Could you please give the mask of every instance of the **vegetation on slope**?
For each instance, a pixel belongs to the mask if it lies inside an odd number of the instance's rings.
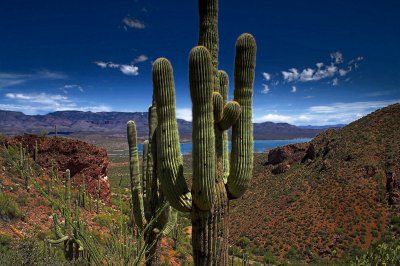
[[[317,136],[309,145],[308,155],[299,160],[287,160],[282,163],[289,165],[279,174],[273,174],[274,165],[268,164],[264,156],[256,156],[255,171],[251,186],[251,190],[244,195],[244,200],[235,202],[232,208],[232,244],[238,244],[245,237],[251,240],[248,246],[256,247],[272,254],[283,261],[290,260],[309,262],[348,256],[354,256],[369,248],[371,244],[388,234],[390,226],[390,217],[399,214],[398,206],[388,204],[388,194],[386,188],[387,177],[393,172],[399,175],[400,153],[400,103],[375,112],[339,130],[329,130]]]

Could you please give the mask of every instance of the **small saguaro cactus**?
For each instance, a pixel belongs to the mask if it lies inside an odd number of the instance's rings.
[[[58,220],[57,214],[53,214],[53,223],[55,235],[57,239],[53,240],[51,239],[47,239],[47,243],[55,244],[64,243],[64,252],[66,260],[75,260],[79,258],[83,250],[83,246],[81,241],[79,239],[79,235],[82,225],[79,215],[79,203],[77,199],[74,205],[74,211],[72,210],[71,197],[71,178],[70,171],[71,170],[67,169],[64,174],[65,178],[64,189],[64,193],[63,198],[64,208],[62,208],[62,214],[65,220],[64,225],[64,230],[62,230]],[[70,226],[72,222],[74,226]]]
[[[192,138],[193,174],[191,192],[187,186],[183,173],[183,164],[180,150],[176,114],[175,93],[172,66],[166,58],[158,58],[153,65],[153,92],[156,101],[158,122],[157,133],[157,165],[163,193],[173,207],[182,212],[191,212],[193,257],[194,265],[228,265],[228,220],[229,200],[236,199],[242,196],[246,190],[252,175],[253,160],[252,100],[255,65],[256,43],[252,35],[247,33],[241,35],[236,42],[236,49],[234,73],[234,100],[228,103],[228,75],[223,71],[218,71],[218,0],[199,0],[200,28],[199,45],[191,50],[189,58],[189,81],[192,104],[193,128]],[[232,126],[232,151],[229,161],[228,152],[228,139],[227,130]]]
[[[129,149],[132,204],[133,216],[138,229],[144,233],[144,237],[146,250],[146,265],[160,265],[160,238],[170,232],[176,222],[177,215],[176,211],[171,208],[165,200],[164,196],[160,189],[160,185],[157,176],[157,161],[155,160],[157,152],[156,141],[155,137],[157,126],[157,115],[155,106],[153,104],[149,110],[149,140],[144,141],[142,174],[140,171],[137,144],[136,126],[133,121],[129,121],[127,125],[127,130]]]

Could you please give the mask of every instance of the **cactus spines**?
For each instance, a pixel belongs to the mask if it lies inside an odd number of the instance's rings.
[[[157,139],[157,149],[158,153],[157,160],[159,178],[165,196],[173,208],[184,212],[190,211],[191,207],[191,196],[185,179],[183,173],[183,164],[180,150],[178,128],[176,123],[175,102],[175,92],[172,67],[170,62],[164,58],[159,58],[154,62],[152,72],[154,93],[157,104],[157,116],[158,120]]]

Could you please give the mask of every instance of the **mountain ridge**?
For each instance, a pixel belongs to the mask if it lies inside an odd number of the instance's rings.
[[[133,119],[137,125],[139,138],[145,138],[147,135],[148,124],[147,117],[147,112],[113,112],[69,111],[59,111],[53,112],[43,115],[26,115],[21,112],[4,110],[0,110],[0,125],[2,133],[9,135],[13,135],[25,133],[31,133],[40,134],[42,130],[52,131],[56,124],[58,132],[66,131],[76,135],[98,134],[103,135],[124,135],[126,130],[126,122]],[[264,123],[254,123],[254,139],[284,139],[307,138],[313,137],[324,129],[304,128],[285,123],[262,122]],[[177,119],[181,140],[187,140],[191,139],[191,122],[181,119]]]

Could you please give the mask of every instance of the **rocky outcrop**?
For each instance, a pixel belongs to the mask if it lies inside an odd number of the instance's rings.
[[[27,147],[29,153],[33,158],[36,140],[38,144],[38,157],[37,162],[42,168],[51,169],[53,163],[57,168],[61,177],[67,168],[71,173],[72,182],[77,185],[82,184],[84,179],[88,190],[94,197],[97,192],[97,188],[100,182],[100,196],[103,201],[109,202],[111,194],[110,189],[110,184],[107,177],[109,161],[105,150],[101,148],[82,141],[72,139],[56,137],[41,137],[34,135],[26,135],[14,137],[8,140],[8,144],[17,146],[22,142],[24,147]]]
[[[268,154],[268,160],[265,165],[276,165],[285,162],[290,165],[294,162],[302,160],[305,156],[307,152],[309,145],[309,143],[302,143],[298,144],[292,144],[270,150]]]

